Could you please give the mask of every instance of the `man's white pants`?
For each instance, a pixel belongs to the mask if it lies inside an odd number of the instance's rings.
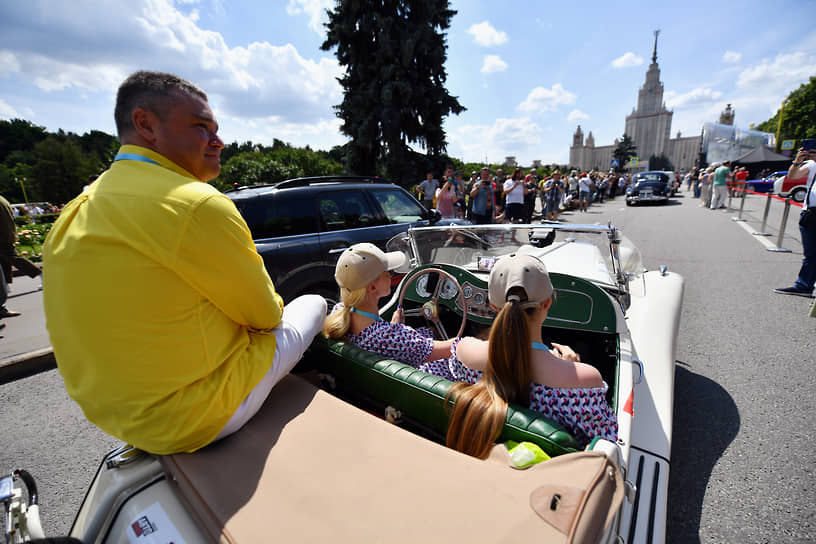
[[[325,299],[318,295],[303,295],[285,305],[280,325],[271,331],[276,338],[274,361],[267,373],[239,406],[215,440],[219,440],[237,431],[257,413],[276,384],[295,366],[318,333],[322,328],[327,312],[327,305]]]
[[[722,206],[724,206],[727,195],[726,185],[715,185],[717,186],[712,186],[713,192],[711,203],[711,209],[717,209]]]

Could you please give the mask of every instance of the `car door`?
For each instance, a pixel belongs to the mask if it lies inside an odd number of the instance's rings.
[[[383,217],[367,197],[364,190],[348,189],[335,189],[322,191],[317,194],[315,199],[320,223],[320,260],[332,281],[335,267],[340,254],[351,245],[362,242],[370,242],[383,249],[390,236],[390,230]]]

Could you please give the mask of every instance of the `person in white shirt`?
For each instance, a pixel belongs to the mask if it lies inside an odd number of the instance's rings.
[[[803,139],[802,145],[789,169],[787,174],[790,179],[797,179],[807,176],[807,191],[800,216],[799,225],[804,258],[797,278],[793,286],[774,289],[775,293],[801,296],[811,298],[816,280],[816,191],[814,187],[816,179],[816,139]]]
[[[521,223],[524,219],[524,198],[527,192],[523,177],[521,168],[516,168],[513,172],[511,178],[505,181],[503,187],[505,198],[505,222],[510,223]]]

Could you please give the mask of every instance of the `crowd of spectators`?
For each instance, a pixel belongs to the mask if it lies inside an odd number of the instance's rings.
[[[489,223],[530,223],[535,218],[556,221],[560,213],[566,210],[578,210],[584,212],[595,202],[601,203],[624,193],[631,180],[630,176],[613,171],[605,172],[572,170],[568,173],[562,173],[559,169],[540,174],[537,168],[528,169],[514,168],[506,174],[500,167],[493,172],[486,166],[479,171],[472,171],[468,180],[464,180],[464,174],[448,166],[439,180],[433,172],[428,172],[425,179],[413,188],[418,198],[426,207],[438,209],[444,218],[455,218],[466,219],[478,224]]]

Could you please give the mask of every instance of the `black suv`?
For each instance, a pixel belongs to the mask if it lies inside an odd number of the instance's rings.
[[[329,176],[292,179],[271,185],[243,187],[225,192],[233,201],[249,226],[257,249],[278,292],[286,302],[304,293],[317,293],[332,301],[338,300],[338,290],[334,277],[335,266],[341,252],[355,243],[370,242],[383,249],[390,238],[412,226],[424,226],[435,223],[442,218],[438,211],[426,209],[403,188],[375,177],[348,177]],[[462,221],[446,220],[456,224]]]

